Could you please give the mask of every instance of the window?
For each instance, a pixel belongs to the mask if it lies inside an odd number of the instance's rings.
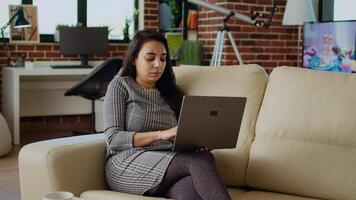
[[[129,20],[130,22],[129,35],[132,36],[134,31],[134,22],[135,4],[135,0],[107,0],[103,1],[93,0],[87,0],[87,27],[94,26],[109,26],[109,39],[114,40],[123,39],[123,31],[125,24],[125,19]]]
[[[8,22],[9,18],[9,6],[7,5],[17,5],[21,4],[21,0],[1,0],[0,9],[0,27],[2,27]],[[9,26],[4,32],[4,36],[8,38],[9,32]],[[0,38],[2,37],[0,34]]]
[[[37,5],[38,9],[38,14],[39,34],[54,34],[57,24],[76,25],[77,23],[77,1],[71,0],[50,1],[46,0],[33,0],[33,5]]]
[[[335,21],[344,20],[356,20],[356,14],[355,9],[356,11],[356,5],[355,0],[334,0],[334,19]]]
[[[0,0],[0,26],[3,26],[8,20],[8,5],[12,4],[14,5],[18,5],[22,3],[26,3],[36,5],[38,10],[38,24],[39,32],[41,35],[41,41],[45,41],[49,42],[53,41],[53,35],[57,25],[61,24],[68,25],[76,25],[78,21],[78,1],[80,0],[62,0],[58,1],[40,0]],[[123,30],[125,26],[125,19],[129,20],[130,24],[129,31],[129,35],[132,36],[135,29],[135,24],[134,13],[135,13],[138,0],[107,0],[103,1],[93,0],[83,0],[87,6],[79,9],[86,9],[86,19],[81,18],[81,21],[86,20],[87,27],[96,26],[108,26],[109,30],[109,40],[123,40]],[[5,37],[8,37],[8,28],[5,33]]]

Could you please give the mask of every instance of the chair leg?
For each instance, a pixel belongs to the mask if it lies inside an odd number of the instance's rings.
[[[92,134],[97,133],[95,125],[96,120],[95,122],[95,101],[93,98],[91,101],[91,106],[92,110],[91,115],[91,132]]]
[[[92,134],[99,133],[96,131],[95,120],[95,100],[93,99],[91,99],[91,128],[90,132],[78,131],[72,131],[73,135],[83,135]]]

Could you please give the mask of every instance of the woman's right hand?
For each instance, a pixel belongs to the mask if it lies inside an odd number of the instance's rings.
[[[159,131],[159,139],[162,140],[167,140],[174,141],[175,138],[177,133],[177,126],[163,131]]]
[[[169,129],[161,131],[143,132],[139,132],[134,134],[133,141],[133,147],[143,147],[149,145],[150,145],[154,142],[158,141],[159,140],[166,140],[174,141],[177,133],[177,127],[174,127]]]

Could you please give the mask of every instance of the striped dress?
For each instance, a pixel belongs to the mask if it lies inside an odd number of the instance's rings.
[[[143,89],[132,77],[124,77],[116,76],[109,85],[104,101],[104,125],[107,148],[107,156],[105,170],[106,179],[109,188],[115,191],[142,195],[147,191],[158,186],[161,182],[168,167],[176,152],[169,150],[173,146],[172,142],[166,141],[158,141],[148,146],[143,147],[133,148],[133,137],[136,132],[146,132],[170,129],[178,124],[174,113],[162,97],[157,89]]]

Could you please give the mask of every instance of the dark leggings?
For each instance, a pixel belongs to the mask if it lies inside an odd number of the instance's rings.
[[[209,152],[203,151],[201,152],[196,152],[178,153],[171,162],[167,170],[163,180],[155,192],[154,195],[167,197],[179,200],[202,200],[212,199],[225,200],[231,199],[227,191],[218,174],[214,164],[214,156]]]

